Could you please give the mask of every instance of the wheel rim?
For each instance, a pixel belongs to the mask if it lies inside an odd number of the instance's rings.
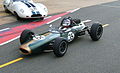
[[[98,38],[100,38],[102,34],[102,30],[103,31],[101,26],[99,26],[97,30],[97,33],[96,34]]]
[[[59,51],[63,54],[66,52],[68,44],[67,46],[67,42],[63,41],[63,43],[62,41],[59,47]]]
[[[68,35],[68,42],[69,42],[73,41],[75,36],[73,32],[69,32]]]

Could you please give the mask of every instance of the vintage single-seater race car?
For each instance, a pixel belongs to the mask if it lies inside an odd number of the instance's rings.
[[[62,57],[67,52],[68,44],[74,40],[76,38],[80,36],[85,35],[86,31],[90,34],[91,39],[94,41],[98,41],[101,37],[103,32],[103,28],[101,24],[99,23],[93,23],[91,27],[86,26],[83,21],[82,21],[79,19],[73,19],[70,17],[66,17],[68,18],[64,18],[61,23],[59,27],[53,28],[53,27],[51,24],[50,27],[49,31],[46,32],[41,34],[36,34],[30,30],[27,29],[22,32],[20,38],[20,44],[21,42],[20,50],[22,53],[28,55],[28,54],[37,53],[41,52],[47,49],[52,49],[54,53],[57,57]]]
[[[17,18],[18,20],[22,18],[39,18],[43,20],[45,16],[46,17],[48,13],[47,7],[44,5],[40,3],[35,3],[31,0],[5,0],[3,3],[5,11],[6,12],[8,13],[9,12],[13,13]]]

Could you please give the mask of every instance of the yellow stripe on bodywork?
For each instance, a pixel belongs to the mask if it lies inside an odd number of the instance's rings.
[[[102,27],[106,27],[110,25],[108,24],[103,24]]]
[[[49,35],[51,32],[47,32],[49,33],[42,34],[45,36]]]

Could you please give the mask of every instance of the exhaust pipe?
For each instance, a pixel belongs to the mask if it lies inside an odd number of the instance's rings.
[[[25,55],[27,55],[31,54],[31,50],[30,49],[26,49],[20,48],[20,52]]]

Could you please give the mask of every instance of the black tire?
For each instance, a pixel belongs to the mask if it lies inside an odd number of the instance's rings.
[[[4,4],[4,8],[6,13],[10,13],[10,12]]]
[[[41,17],[40,20],[44,20],[44,17]]]
[[[94,41],[98,41],[101,37],[103,32],[103,28],[101,24],[97,23],[95,23],[91,26],[90,33],[91,39]]]
[[[20,43],[23,44],[28,41],[32,40],[33,38],[32,34],[33,36],[34,34],[35,33],[30,30],[27,29],[23,31],[20,36]]]
[[[55,56],[60,57],[64,56],[67,51],[68,46],[68,42],[62,38],[56,38],[54,43],[53,46],[53,51],[55,55]]]

